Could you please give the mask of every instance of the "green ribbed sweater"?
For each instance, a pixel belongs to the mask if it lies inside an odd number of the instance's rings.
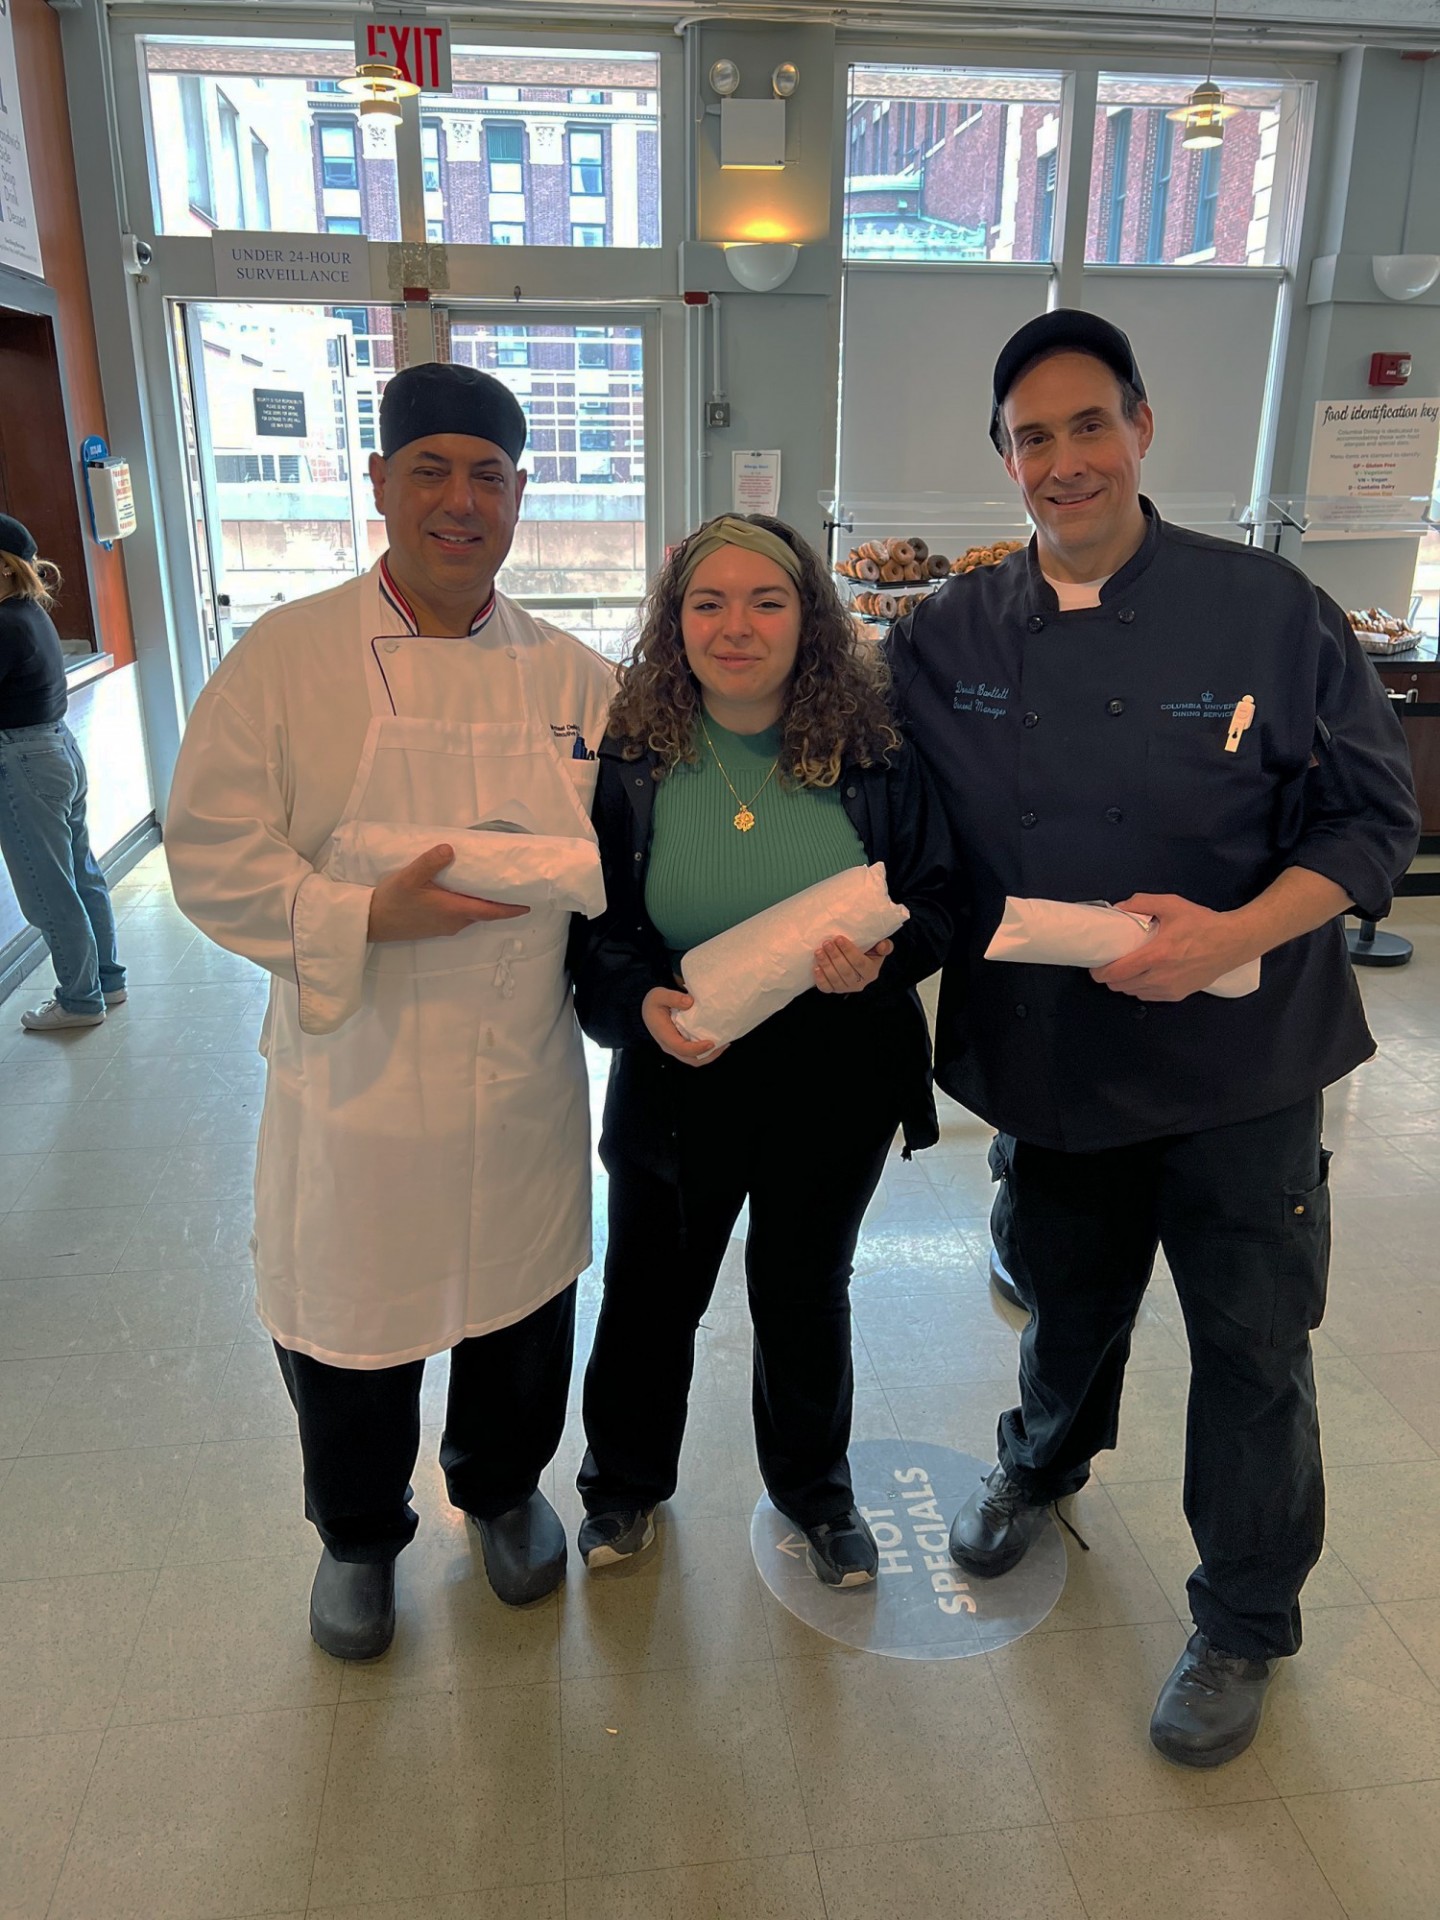
[[[702,736],[698,763],[678,765],[659,785],[655,799],[652,848],[645,895],[648,914],[674,956],[827,877],[867,862],[864,847],[845,812],[838,789],[786,788],[777,773],[753,800],[754,828],[742,833],[732,824],[738,806]],[[706,724],[726,772],[742,800],[751,803],[775,760],[782,734],[779,725],[756,735],[736,735],[707,718]]]

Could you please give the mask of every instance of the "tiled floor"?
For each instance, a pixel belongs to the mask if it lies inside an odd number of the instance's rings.
[[[928,1665],[847,1653],[779,1611],[753,1571],[745,1526],[758,1489],[747,1428],[745,1319],[733,1261],[705,1332],[683,1488],[648,1559],[517,1615],[491,1597],[433,1465],[441,1366],[430,1369],[420,1538],[401,1563],[399,1637],[385,1662],[344,1670],[309,1644],[304,1610],[317,1547],[300,1511],[298,1457],[288,1405],[248,1304],[246,1187],[261,1090],[258,975],[195,937],[173,907],[154,855],[118,891],[134,998],[98,1032],[24,1037],[13,1024],[34,985],[0,1009],[0,1916],[5,1920],[577,1920],[1326,1920],[1432,1920],[1440,1910],[1440,1214],[1440,904],[1403,903],[1396,924],[1418,942],[1413,965],[1362,982],[1385,1052],[1330,1101],[1339,1228],[1330,1313],[1318,1341],[1331,1495],[1330,1546],[1308,1589],[1308,1645],[1276,1682],[1263,1735],[1243,1760],[1208,1777],[1168,1769],[1144,1737],[1153,1691],[1178,1651],[1190,1546],[1179,1507],[1185,1352],[1173,1293],[1157,1281],[1136,1344],[1122,1442],[1076,1505],[1092,1553],[1073,1553],[1066,1596],[1041,1631],[991,1657]],[[855,1288],[859,1434],[937,1440],[983,1455],[1013,1384],[1015,1331],[987,1294],[985,1130],[951,1106],[942,1147],[907,1166],[895,1159],[867,1226]],[[574,1421],[549,1490],[573,1527]],[[596,1307],[593,1275],[584,1282],[586,1336]]]

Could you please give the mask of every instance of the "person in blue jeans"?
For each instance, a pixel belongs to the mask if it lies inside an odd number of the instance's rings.
[[[61,584],[58,569],[37,557],[36,542],[22,522],[0,513],[0,847],[21,911],[46,941],[58,981],[52,999],[20,1016],[23,1029],[40,1032],[101,1025],[109,1008],[126,1000],[126,973],[118,961],[115,921],[107,884],[91,850],[86,821],[87,773],[78,747],[65,722],[68,697],[61,643],[48,611]]]

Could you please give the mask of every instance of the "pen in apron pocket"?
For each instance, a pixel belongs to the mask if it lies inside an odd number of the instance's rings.
[[[1255,716],[1255,703],[1252,695],[1245,694],[1237,703],[1231,718],[1224,749],[1228,753],[1237,753],[1242,735],[1251,725]]]

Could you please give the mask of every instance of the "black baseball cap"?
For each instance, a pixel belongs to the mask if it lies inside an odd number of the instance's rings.
[[[5,514],[0,514],[0,550],[28,562],[34,560],[37,552],[36,542],[27,527],[17,519]]]
[[[1029,322],[1010,337],[997,358],[993,378],[990,435],[998,450],[1005,450],[999,415],[1005,399],[1021,373],[1039,356],[1066,348],[1096,357],[1145,398],[1145,389],[1128,336],[1098,314],[1060,307]]]

